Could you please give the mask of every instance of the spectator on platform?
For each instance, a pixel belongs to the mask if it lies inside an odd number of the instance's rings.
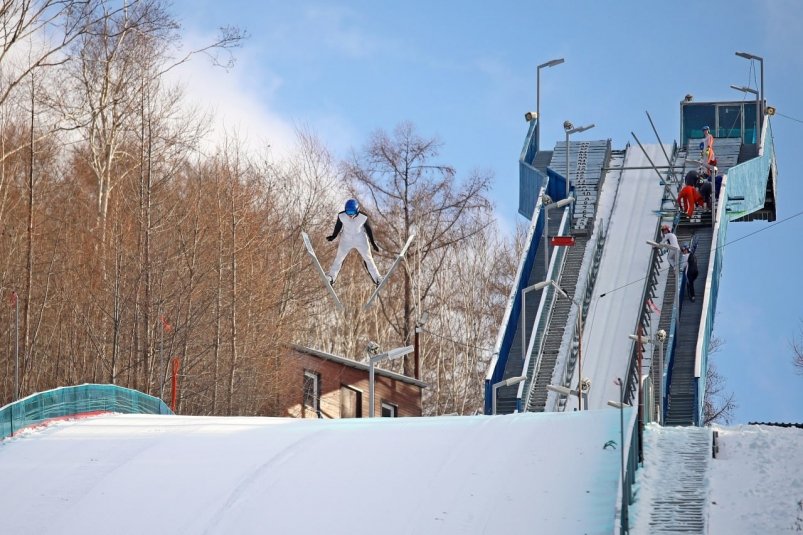
[[[664,224],[661,228],[662,238],[660,243],[667,244],[672,248],[669,252],[668,256],[670,267],[674,269],[680,252],[677,236],[672,231],[668,224]]]
[[[713,187],[711,181],[709,180],[700,179],[698,185],[698,190],[703,200],[705,207],[710,210],[712,207],[712,193]]]
[[[716,158],[714,150],[714,136],[710,133],[710,129],[707,125],[703,127],[703,140],[700,145],[701,153],[701,161],[710,166],[716,166]]]
[[[690,220],[694,214],[695,207],[704,205],[703,197],[695,186],[685,185],[681,190],[677,200],[678,206],[682,212],[684,212]]]
[[[684,244],[681,249],[682,257],[682,261],[681,265],[682,269],[685,273],[686,279],[686,286],[687,294],[691,302],[695,302],[695,296],[694,283],[699,274],[698,269],[696,255],[690,251],[688,244]]]

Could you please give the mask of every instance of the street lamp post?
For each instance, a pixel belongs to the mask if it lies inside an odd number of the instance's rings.
[[[526,336],[526,294],[531,291],[535,291],[543,289],[551,283],[551,281],[543,281],[524,288],[521,292],[521,328],[522,336],[521,334],[522,346],[522,355],[523,357],[529,346],[529,341]]]
[[[15,309],[15,379],[14,386],[13,401],[17,401],[19,397],[19,319],[19,310],[18,295],[16,291],[12,291],[11,296]]]
[[[658,368],[660,371],[659,400],[659,416],[658,420],[660,425],[663,425],[663,394],[664,390],[663,379],[663,342],[666,338],[666,333],[664,330],[660,330],[655,339],[633,334],[628,335],[629,338],[643,345],[652,344],[650,345],[658,346],[659,352],[659,357]],[[639,364],[639,392],[640,390],[641,372],[642,374],[641,364]],[[639,399],[639,406],[643,406],[643,400]],[[663,333],[663,340],[659,343],[661,333]]]
[[[415,372],[414,370],[415,379],[420,379],[420,354],[419,335],[428,319],[428,313],[426,310],[415,323],[414,340],[414,360]]]
[[[496,383],[492,387],[492,414],[495,415],[497,414],[497,388],[505,386],[511,386],[519,383],[526,380],[527,376],[515,376]]]
[[[582,339],[583,333],[582,312],[582,306],[574,299],[567,294],[558,284],[553,281],[550,281],[555,288],[558,294],[569,300],[577,306],[577,319],[578,341],[578,390],[580,391],[580,395],[578,395],[578,409],[583,411],[583,393],[588,391],[590,388],[590,383],[583,378],[582,373]]]
[[[370,407],[369,416],[374,418],[375,414],[375,364],[384,360],[394,360],[402,357],[414,351],[413,345],[394,349],[387,352],[376,355],[370,357],[369,376],[369,399]]]
[[[540,125],[541,121],[540,110],[540,69],[547,67],[553,67],[562,63],[566,60],[563,58],[557,58],[537,66],[537,78],[536,113],[537,117],[536,130],[536,144],[537,150],[541,150],[540,145]]]
[[[564,123],[564,128],[566,135],[566,178],[565,176],[566,184],[566,197],[569,198],[570,184],[570,180],[569,176],[570,172],[570,162],[569,137],[571,134],[578,133],[588,130],[596,126],[593,124],[575,128],[571,122],[567,120]]]
[[[763,57],[758,56],[745,52],[734,52],[738,56],[750,60],[755,60],[759,61],[760,67],[760,90],[761,114],[760,118],[757,116],[757,122],[759,122],[760,127],[763,127],[763,107],[765,103],[764,84],[764,74]],[[756,133],[757,139],[756,143],[758,144],[760,138],[759,135],[760,131]]]
[[[544,207],[545,212],[544,229],[543,237],[544,241],[545,265],[545,277],[548,276],[549,264],[548,230],[549,210],[555,208],[562,208],[575,201],[575,197],[568,197],[566,198],[554,203],[546,204]]]
[[[576,305],[578,310],[577,317],[578,345],[578,389],[575,395],[573,391],[569,392],[578,397],[578,409],[583,411],[583,395],[587,393],[590,389],[590,381],[583,378],[582,373],[582,337],[583,333],[582,312],[582,307],[576,300],[571,297],[553,280],[549,280],[538,284],[542,287],[549,285],[553,286],[559,295],[567,299]],[[558,389],[566,387],[557,387],[549,388],[551,385],[547,385],[550,390],[566,395],[566,393]]]
[[[620,393],[619,410],[620,408],[620,447],[621,469],[622,499],[622,507],[621,520],[623,532],[629,532],[629,513],[628,509],[629,501],[629,497],[625,493],[625,458],[624,423],[623,412],[625,404],[624,401],[624,384],[621,378],[617,378],[614,382],[619,387]],[[610,400],[608,403],[611,404]]]
[[[755,134],[755,141],[757,145],[760,141],[760,121],[759,110],[760,106],[759,101],[759,92],[751,88],[733,85],[729,86],[736,90],[746,93],[754,94],[756,98],[756,105],[755,103],[756,111]]]

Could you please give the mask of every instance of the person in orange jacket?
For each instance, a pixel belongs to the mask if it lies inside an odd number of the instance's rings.
[[[704,200],[697,188],[691,185],[685,185],[681,190],[677,199],[678,205],[683,212],[690,218],[694,215],[695,206],[704,206]]]
[[[701,161],[709,166],[716,166],[716,158],[714,150],[714,136],[710,133],[710,129],[707,125],[702,128],[703,140],[700,144],[701,154]]]

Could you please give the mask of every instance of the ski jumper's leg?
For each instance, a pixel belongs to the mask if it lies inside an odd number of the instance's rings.
[[[337,252],[332,264],[327,274],[332,280],[336,279],[347,255],[353,247],[342,238],[339,242]]]
[[[374,282],[378,283],[382,280],[372,256],[367,237],[365,239],[361,240],[354,244],[354,247],[362,257],[366,267]]]

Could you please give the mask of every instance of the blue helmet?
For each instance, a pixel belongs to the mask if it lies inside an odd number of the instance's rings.
[[[357,214],[359,210],[359,202],[355,199],[349,199],[345,204],[345,210],[346,214],[352,216]]]
[[[706,126],[703,126],[702,130],[703,132],[711,130],[710,129],[708,125],[704,125]]]

